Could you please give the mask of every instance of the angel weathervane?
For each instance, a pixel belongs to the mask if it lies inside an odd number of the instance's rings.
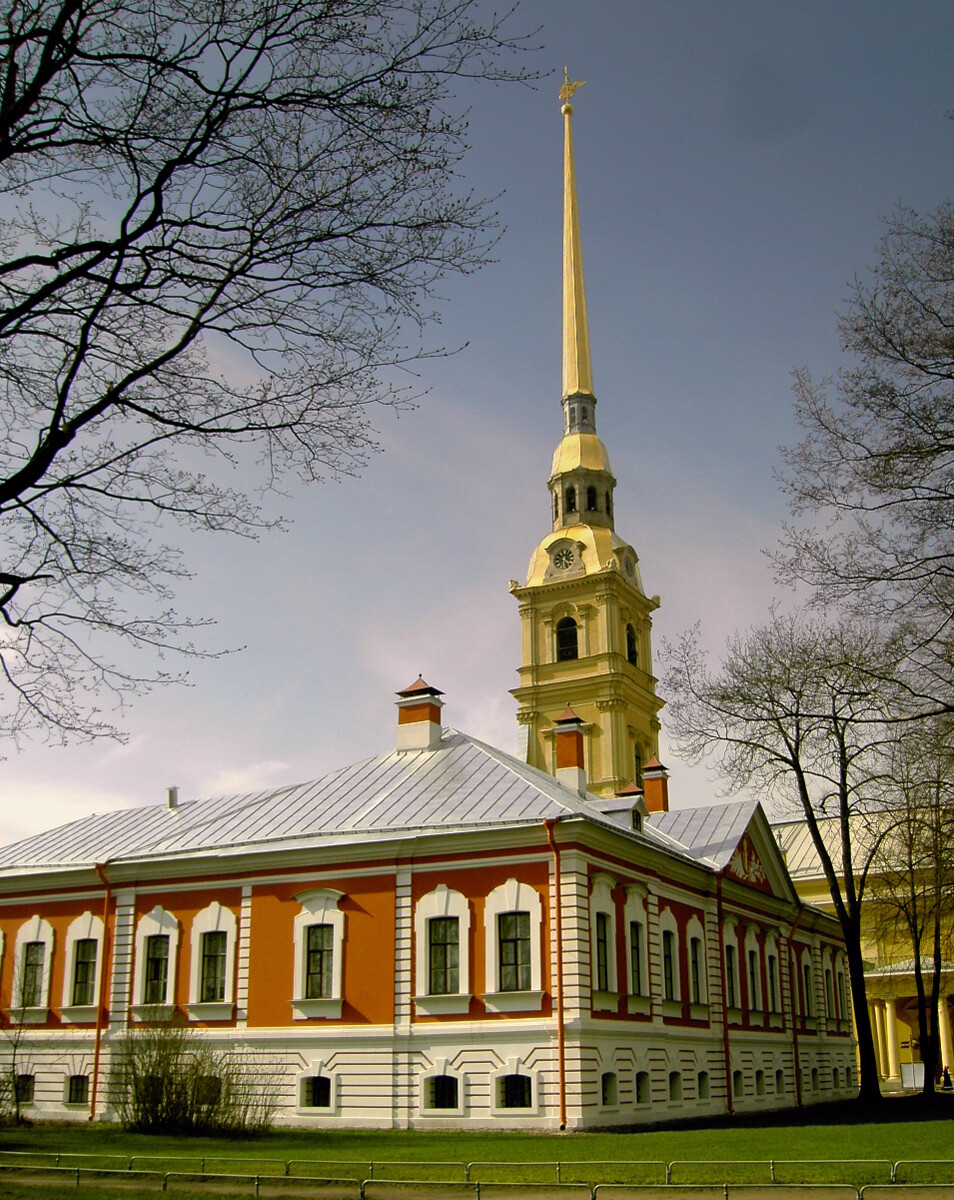
[[[559,93],[559,98],[565,103],[569,103],[576,90],[583,86],[586,81],[571,81],[568,74],[568,70],[565,65],[563,69],[564,77],[564,82]]]

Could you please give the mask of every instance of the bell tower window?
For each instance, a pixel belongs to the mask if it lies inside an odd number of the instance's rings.
[[[612,515],[612,498],[611,494],[608,490],[605,499],[605,506],[607,515],[611,517]]]
[[[567,617],[560,620],[557,625],[556,630],[557,661],[570,661],[578,658],[578,631],[575,619]]]
[[[638,666],[638,658],[636,634],[632,624],[627,624],[626,629],[626,650],[628,662],[634,666]]]
[[[559,509],[559,495],[555,492],[553,496],[553,520],[558,521],[560,516]]]
[[[598,506],[597,497],[597,490],[595,486],[589,486],[587,489],[587,494],[586,507],[589,512],[597,511]]]
[[[566,512],[573,513],[577,512],[576,489],[572,485],[567,488],[566,495],[565,508]]]

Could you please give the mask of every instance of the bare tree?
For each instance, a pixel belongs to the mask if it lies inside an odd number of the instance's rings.
[[[954,335],[954,207],[949,202],[925,217],[901,207],[888,222],[875,265],[867,278],[857,280],[839,324],[843,347],[853,361],[833,379],[816,382],[805,368],[795,373],[796,412],[805,437],[785,454],[784,484],[799,522],[788,531],[778,561],[784,578],[810,582],[822,606],[847,603],[866,617],[892,621],[907,634],[915,672],[908,679],[919,690],[923,712],[954,707]]]
[[[462,187],[454,172],[465,149],[466,115],[453,94],[460,80],[522,78],[511,20],[466,0],[7,0],[0,35],[0,481],[0,729],[13,738],[38,730],[56,738],[116,733],[101,707],[164,676],[155,670],[133,671],[124,647],[191,650],[191,622],[173,611],[172,588],[187,566],[170,541],[169,525],[253,535],[269,524],[254,496],[230,480],[230,470],[256,460],[265,489],[289,475],[308,481],[354,471],[374,447],[367,409],[408,400],[396,370],[427,352],[421,334],[433,315],[434,287],[443,276],[480,267],[496,234],[489,203]]]
[[[933,1095],[936,1077],[942,1065],[940,1061],[940,1035],[937,1016],[945,953],[950,950],[950,934],[954,918],[954,734],[949,719],[940,719],[909,728],[894,748],[890,806],[871,817],[882,834],[871,875],[871,900],[877,935],[890,945],[906,944],[910,948],[918,1007],[918,1032],[924,1071],[924,1094]]]
[[[749,786],[784,806],[797,806],[807,825],[844,937],[852,990],[861,1070],[861,1100],[874,1100],[880,1095],[876,1060],[866,999],[865,966],[862,954],[862,908],[881,834],[856,818],[881,805],[888,768],[888,748],[895,736],[883,695],[871,690],[871,679],[891,664],[894,648],[875,631],[861,632],[850,626],[774,612],[769,622],[730,640],[720,668],[710,671],[693,632],[663,651],[668,720],[683,753],[694,761],[713,760],[731,789]]]

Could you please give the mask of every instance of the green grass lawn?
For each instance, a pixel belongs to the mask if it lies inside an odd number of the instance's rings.
[[[483,1181],[556,1181],[556,1162],[563,1182],[664,1182],[664,1168],[626,1164],[675,1161],[673,1182],[769,1182],[765,1160],[775,1160],[777,1182],[889,1182],[889,1167],[849,1165],[844,1160],[951,1160],[947,1166],[910,1166],[899,1172],[899,1181],[954,1182],[954,1098],[944,1096],[928,1109],[918,1098],[891,1099],[868,1113],[849,1103],[760,1118],[747,1117],[690,1126],[642,1129],[638,1131],[562,1135],[506,1132],[276,1131],[249,1139],[167,1138],[125,1133],[111,1125],[40,1124],[0,1130],[0,1162],[25,1161],[28,1154],[60,1155],[61,1165],[99,1167],[134,1165],[140,1169],[255,1174],[289,1173],[362,1178],[463,1179],[462,1163],[478,1163],[470,1175]],[[37,1188],[3,1180],[3,1194],[11,1200],[37,1195]],[[74,1184],[62,1193],[81,1200],[86,1189]],[[840,1166],[805,1166],[805,1161],[839,1160]],[[42,1196],[57,1200],[59,1188],[44,1184]],[[90,1196],[103,1194],[93,1187]]]

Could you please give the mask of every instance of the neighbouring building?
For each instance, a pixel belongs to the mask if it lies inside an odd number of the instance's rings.
[[[563,434],[550,479],[552,530],[535,550],[525,586],[515,585],[524,635],[517,701],[524,742],[518,759],[443,726],[441,692],[420,678],[398,694],[396,740],[391,750],[301,786],[217,799],[181,801],[173,788],[166,804],[91,817],[0,849],[0,1031],[17,1042],[20,1097],[34,1116],[110,1117],[110,1059],[130,1026],[179,1016],[210,1041],[242,1053],[271,1092],[280,1122],[330,1126],[584,1129],[815,1102],[854,1095],[857,1083],[846,966],[839,926],[828,914],[799,900],[766,817],[754,801],[670,811],[667,772],[657,757],[659,701],[651,671],[650,615],[657,602],[643,594],[635,551],[614,533],[612,471],[595,427],[570,130],[572,83],[563,89],[566,181]]]

